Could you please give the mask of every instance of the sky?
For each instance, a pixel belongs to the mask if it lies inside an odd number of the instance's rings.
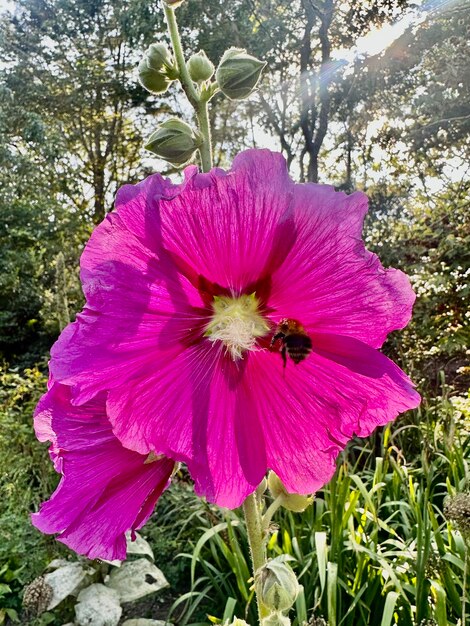
[[[334,58],[339,60],[344,59],[351,64],[356,56],[368,55],[373,56],[382,52],[404,33],[407,28],[412,25],[416,26],[429,16],[433,15],[454,4],[458,4],[459,0],[428,0],[420,2],[420,7],[412,11],[404,11],[402,16],[392,24],[387,23],[380,27],[373,28],[368,34],[358,39],[352,48],[335,51]]]
[[[453,5],[458,4],[462,0],[418,0],[419,7],[409,11],[403,11],[401,16],[393,24],[387,23],[380,27],[375,27],[366,35],[358,39],[353,47],[334,51],[332,55],[333,59],[339,62],[338,68],[352,64],[357,57],[368,56],[374,56],[384,51],[411,26],[417,26],[425,19]],[[279,150],[278,139],[269,134],[259,126],[255,131],[255,138],[258,147],[264,147]],[[0,13],[14,7],[14,3],[10,0],[0,0]]]

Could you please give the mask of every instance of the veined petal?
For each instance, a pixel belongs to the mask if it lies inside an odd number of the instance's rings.
[[[125,446],[145,454],[152,451],[186,463],[196,484],[196,491],[221,506],[236,508],[257,487],[266,472],[266,456],[260,422],[253,403],[250,379],[245,376],[245,361],[235,363],[221,348],[212,347],[206,339],[204,344],[190,348],[170,362],[162,362],[154,376],[136,381],[132,387],[118,388],[111,391],[108,398],[108,412],[115,433]]]
[[[367,197],[359,191],[349,196],[328,186],[308,184],[295,186],[293,201],[293,211],[296,237],[291,249],[280,267],[272,273],[272,278],[269,307],[273,309],[272,317],[275,322],[283,317],[299,319],[309,332],[347,335],[377,348],[381,346],[390,332],[405,326],[410,319],[415,296],[407,276],[398,270],[383,268],[377,256],[366,250],[361,238],[363,219],[367,209]]]
[[[115,387],[129,380],[140,370],[151,368],[159,358],[168,358],[167,354],[180,351],[196,337],[201,336],[208,319],[208,312],[197,290],[182,276],[175,277],[175,270],[165,270],[165,263],[149,265],[140,272],[117,259],[93,266],[93,272],[86,266],[92,253],[99,257],[99,251],[95,251],[94,244],[90,243],[91,251],[87,255],[82,273],[88,304],[76,320],[65,329],[51,350],[50,368],[55,380],[73,387],[74,402],[82,403],[87,401],[100,391]],[[124,242],[122,248],[127,249]]]
[[[290,360],[284,372],[281,359],[275,354],[264,351],[251,357],[246,375],[250,377],[253,390],[252,400],[261,419],[267,455],[267,465],[277,473],[288,490],[293,493],[313,493],[327,482],[335,472],[335,458],[354,435],[367,436],[378,426],[393,420],[399,413],[416,407],[421,399],[407,376],[391,361],[379,352],[352,338],[329,335],[313,335],[313,352],[297,366]]]
[[[35,417],[36,423],[40,425],[50,420],[54,451],[62,460],[61,472],[63,476],[57,490],[32,518],[33,524],[41,531],[47,533],[58,533],[58,539],[77,552],[90,558],[123,559],[126,553],[126,531],[141,527],[151,513],[158,498],[168,484],[174,465],[171,459],[163,458],[150,463],[145,462],[147,457],[124,448],[113,434],[105,412],[105,403],[103,395],[78,408],[70,403],[70,389],[56,383],[42,399]]]
[[[267,275],[268,269],[282,261],[282,255],[286,254],[295,233],[288,226],[292,221],[290,203],[293,185],[288,176],[285,161],[281,155],[264,150],[252,150],[241,154],[234,161],[232,169],[223,176],[220,171],[190,177],[183,191],[170,201],[161,200],[162,239],[164,246],[191,268],[195,273],[227,290],[227,294],[239,294]]]

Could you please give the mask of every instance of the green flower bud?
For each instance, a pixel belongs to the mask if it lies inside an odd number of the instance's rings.
[[[285,611],[291,608],[295,601],[299,592],[300,587],[296,577],[292,569],[278,557],[271,560],[256,573],[255,580],[255,586],[258,597],[264,606],[274,612]]]
[[[186,123],[176,118],[173,118],[161,124],[151,136],[145,146],[146,149],[163,159],[177,166],[181,166],[188,162],[193,156],[196,150],[202,145],[203,139],[199,132],[194,130]]]
[[[166,71],[173,68],[174,63],[171,54],[169,50],[165,44],[157,43],[159,44],[151,44],[145,52],[145,56],[147,59],[149,67],[151,67],[156,70],[162,70]]]
[[[302,512],[313,503],[313,496],[309,495],[293,494],[288,492],[278,476],[271,470],[268,476],[268,484],[269,490],[273,497],[276,498],[282,495],[282,506],[287,509],[294,512]]]
[[[146,58],[143,58],[140,62],[138,68],[138,75],[140,84],[147,90],[152,93],[158,94],[163,93],[167,90],[172,81],[167,78],[169,77],[149,66]]]
[[[262,71],[267,63],[261,61],[250,55],[243,49],[231,48],[224,53],[216,72],[216,77],[217,83],[221,91],[230,99],[234,100],[247,98],[253,92],[259,80]]]
[[[291,622],[288,617],[279,612],[274,612],[267,617],[261,620],[261,626],[290,626]]]
[[[163,44],[151,44],[145,53],[138,67],[139,81],[143,87],[152,93],[164,93],[168,88],[172,81],[178,77],[178,73],[175,64],[167,47]]]
[[[187,66],[191,79],[195,82],[203,82],[209,80],[212,76],[215,70],[214,66],[203,50],[201,50],[196,54],[192,55],[188,61]]]

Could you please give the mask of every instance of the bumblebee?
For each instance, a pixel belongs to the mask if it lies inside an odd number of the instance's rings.
[[[275,345],[277,341],[281,342],[280,350],[285,369],[287,362],[287,355],[297,364],[306,358],[310,353],[312,349],[312,342],[301,323],[293,319],[285,318],[280,321],[275,330],[271,343],[271,348]]]

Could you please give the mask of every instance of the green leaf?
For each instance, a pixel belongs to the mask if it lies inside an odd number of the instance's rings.
[[[325,587],[327,567],[328,558],[328,554],[327,537],[326,532],[315,532],[315,543],[316,553],[318,565],[318,569],[320,582],[322,593]]]
[[[229,597],[227,600],[222,620],[222,624],[229,622],[229,624],[232,620],[234,615],[235,608],[237,603],[236,599]]]
[[[387,594],[382,618],[381,622],[381,626],[390,626],[392,623],[395,607],[399,594],[392,591]]]
[[[327,595],[328,617],[328,626],[336,626],[337,622],[337,604],[338,572],[338,567],[336,563],[328,562],[327,569]]]

